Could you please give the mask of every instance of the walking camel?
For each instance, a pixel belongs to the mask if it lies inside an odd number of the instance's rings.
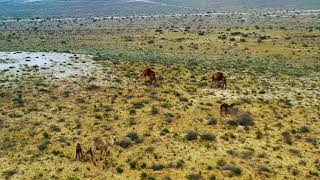
[[[106,158],[107,154],[107,148],[113,145],[115,145],[114,144],[116,140],[116,136],[114,135],[112,135],[110,141],[106,141],[103,137],[99,136],[94,138],[90,145],[89,149],[85,155],[87,155],[89,152],[91,156],[91,160],[96,167],[96,165],[94,155],[97,151],[100,151],[100,160],[102,160],[104,155],[104,158]],[[80,160],[83,157],[82,152],[81,146],[78,142],[76,149],[76,158]]]
[[[227,88],[227,85],[226,78],[222,72],[217,72],[213,74],[212,77],[212,83],[222,82],[223,84],[222,83],[222,88],[225,89]]]
[[[144,76],[146,82],[146,78],[148,77],[149,78],[151,83],[157,82],[156,81],[156,77],[155,72],[150,69],[152,68],[145,68],[140,77]]]
[[[223,103],[222,105],[221,103],[220,110],[220,115],[222,116],[224,116],[230,111],[228,110],[234,106],[234,104],[228,105],[230,104]]]

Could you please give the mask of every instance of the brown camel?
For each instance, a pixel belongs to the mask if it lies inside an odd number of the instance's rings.
[[[229,105],[225,103],[223,103],[222,105],[221,103],[220,110],[220,114],[221,116],[225,116],[229,111],[230,108],[234,106],[234,104]]]
[[[227,87],[227,85],[226,78],[222,72],[217,72],[213,74],[212,77],[212,83],[221,82],[223,83],[222,88],[226,89]]]
[[[82,151],[82,149],[80,143],[77,143],[76,150],[76,158],[77,160],[81,160],[83,156]]]
[[[141,76],[144,76],[146,82],[146,78],[149,77],[151,83],[156,82],[156,79],[155,72],[150,69],[151,68],[146,68],[145,70],[144,68],[143,74],[142,72]]]

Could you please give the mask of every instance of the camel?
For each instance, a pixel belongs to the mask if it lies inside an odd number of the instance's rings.
[[[156,79],[155,72],[150,69],[151,68],[148,68],[144,69],[144,70],[141,75],[141,77],[144,76],[146,82],[146,78],[149,77],[151,83],[156,82]]]
[[[223,103],[222,105],[221,103],[220,110],[220,114],[221,116],[225,116],[229,111],[230,108],[234,106],[234,104],[229,105],[225,103]]]
[[[102,160],[103,153],[105,158],[106,158],[107,154],[107,148],[110,146],[114,145],[114,144],[116,140],[116,136],[114,135],[112,135],[110,141],[105,141],[105,139],[103,137],[99,136],[94,138],[90,145],[89,149],[85,155],[89,153],[90,153],[91,157],[91,161],[93,162],[94,166],[96,166],[96,164],[94,160],[94,154],[98,151],[100,151],[100,160]],[[81,146],[78,142],[76,152],[76,157],[78,157],[78,154],[82,156],[83,158],[81,151],[82,153]]]
[[[227,85],[226,78],[222,72],[217,72],[213,74],[212,77],[212,83],[221,82],[223,83],[222,88],[226,89],[227,87]]]
[[[77,160],[81,160],[83,158],[82,149],[80,143],[77,143],[76,150],[76,158]]]

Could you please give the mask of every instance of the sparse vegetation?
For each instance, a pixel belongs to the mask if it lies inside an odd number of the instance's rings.
[[[253,12],[216,15],[213,11],[203,15],[124,17],[61,19],[35,19],[31,21],[4,21],[0,14],[0,51],[15,51],[11,54],[0,52],[0,168],[2,177],[9,179],[100,179],[105,176],[114,179],[214,179],[268,179],[310,179],[319,177],[319,160],[315,153],[318,147],[319,107],[319,44],[320,30],[317,26],[319,19],[314,12],[302,11],[271,11]],[[80,161],[74,161],[75,146],[78,142],[82,144],[84,155],[88,150],[90,140],[97,135],[106,137],[114,133],[118,138],[115,146],[107,148],[106,155],[95,168],[88,154]],[[228,89],[215,88],[211,81],[212,72],[222,71],[227,77]],[[140,71],[149,66],[156,74],[157,82],[153,84],[144,81]],[[221,116],[219,107],[222,103],[235,104],[225,116]],[[13,56],[23,56],[19,67],[7,66]],[[48,65],[24,65],[45,59]],[[57,52],[57,58],[51,58],[51,52]],[[16,51],[33,51],[28,53]]]

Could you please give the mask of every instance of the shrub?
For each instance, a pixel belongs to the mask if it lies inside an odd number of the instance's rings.
[[[138,133],[134,132],[136,131],[132,131],[128,133],[127,136],[128,137],[133,141],[135,141],[140,138],[139,137]]]
[[[300,132],[302,133],[306,133],[310,132],[310,128],[308,126],[304,126],[300,128]]]
[[[134,109],[130,109],[129,112],[130,115],[135,115],[136,114],[136,110]]]
[[[199,31],[198,34],[200,36],[204,36],[205,34],[205,32],[203,31]]]
[[[130,140],[130,138],[126,137],[124,138],[118,142],[118,145],[123,148],[127,148],[131,146],[132,144]]]
[[[189,141],[196,140],[198,136],[198,133],[194,132],[195,131],[190,131],[186,133],[185,138],[186,139]]]
[[[286,132],[282,133],[283,138],[286,143],[290,145],[292,145],[292,138],[289,132]]]
[[[178,160],[176,163],[175,168],[182,168],[184,166],[185,162],[182,160]]]
[[[68,177],[68,180],[80,180],[80,178],[76,177]]]
[[[14,168],[13,170],[9,170],[3,171],[3,173],[2,174],[4,178],[5,176],[5,179],[9,179],[10,177],[17,173],[17,172]]]
[[[162,33],[163,33],[163,30],[160,28],[159,28],[155,30],[155,32]]]
[[[314,137],[307,137],[306,136],[305,141],[314,145],[318,144],[317,143],[317,139]]]
[[[146,172],[142,172],[140,176],[142,180],[143,179],[147,177],[147,173]]]
[[[150,146],[146,148],[145,151],[146,153],[150,153],[154,152],[154,149],[156,149],[152,146]]]
[[[243,151],[242,154],[242,158],[245,159],[251,159],[253,157],[254,153],[254,151],[249,151],[251,150],[247,151]]]
[[[45,143],[40,144],[37,146],[40,151],[42,151],[46,149],[48,144],[50,143],[46,142],[43,142]]]
[[[159,110],[154,106],[153,105],[150,112],[152,115],[159,114]]]
[[[233,36],[237,36],[243,34],[240,32],[231,32],[232,37]]]
[[[238,154],[236,150],[230,149],[231,150],[227,150],[227,153],[232,156],[236,156]]]
[[[53,150],[52,153],[57,156],[57,155],[61,154],[61,151],[57,150]]]
[[[139,144],[137,143],[142,143],[144,139],[140,137],[139,138],[135,140],[135,143]]]
[[[223,159],[219,159],[221,160],[217,161],[217,165],[220,167],[222,167],[226,165],[226,163]]]
[[[298,149],[291,148],[290,150],[289,148],[289,152],[293,155],[300,157],[301,157],[301,151]]]
[[[25,105],[23,104],[25,103],[23,98],[21,94],[18,94],[18,96],[14,98],[13,97],[13,101],[17,104],[16,105],[20,107]]]
[[[218,121],[216,118],[212,117],[210,119],[209,117],[208,125],[217,125]]]
[[[187,178],[189,180],[199,180],[203,179],[202,175],[198,173],[193,172],[195,173],[192,173],[187,176]]]
[[[228,120],[226,123],[229,125],[234,126],[238,126],[238,121],[234,120]]]
[[[256,132],[256,139],[262,139],[263,135],[262,132],[258,129]]]
[[[135,161],[131,161],[130,164],[129,164],[131,169],[136,169],[137,165],[137,162]]]
[[[160,135],[162,136],[167,134],[168,132],[169,134],[169,130],[166,128],[165,128],[161,130]]]
[[[238,120],[240,125],[245,126],[250,126],[254,124],[253,122],[253,118],[251,117],[251,113],[249,112],[245,112],[247,113],[243,113],[239,118],[239,120]]]
[[[228,39],[232,42],[233,42],[237,39],[233,38]]]
[[[247,104],[251,104],[252,102],[252,100],[248,97],[242,97],[241,96],[240,101]]]
[[[210,133],[205,133],[201,135],[201,139],[203,140],[210,141],[214,141],[216,137],[214,134]]]
[[[46,132],[44,132],[43,135],[44,139],[50,139],[50,137],[48,133]]]
[[[121,172],[122,174],[124,170],[122,166],[121,165],[116,167],[116,171],[121,174]]]
[[[231,175],[236,176],[240,176],[242,172],[241,168],[239,166],[233,165],[226,165],[224,168],[224,170],[230,171],[231,173]]]
[[[50,128],[50,130],[55,132],[59,132],[62,130],[56,125],[51,125]]]
[[[101,87],[95,84],[91,84],[89,85],[88,85],[87,89],[93,91],[93,90],[97,90]]]
[[[165,166],[161,164],[153,164],[151,167],[151,168],[153,171],[157,171],[161,170],[165,168]]]
[[[271,172],[270,168],[266,165],[264,164],[260,165],[259,164],[258,170],[260,173],[263,172]]]
[[[133,108],[138,109],[140,109],[144,107],[145,106],[145,102],[144,101],[140,101],[140,102],[133,103]]]

